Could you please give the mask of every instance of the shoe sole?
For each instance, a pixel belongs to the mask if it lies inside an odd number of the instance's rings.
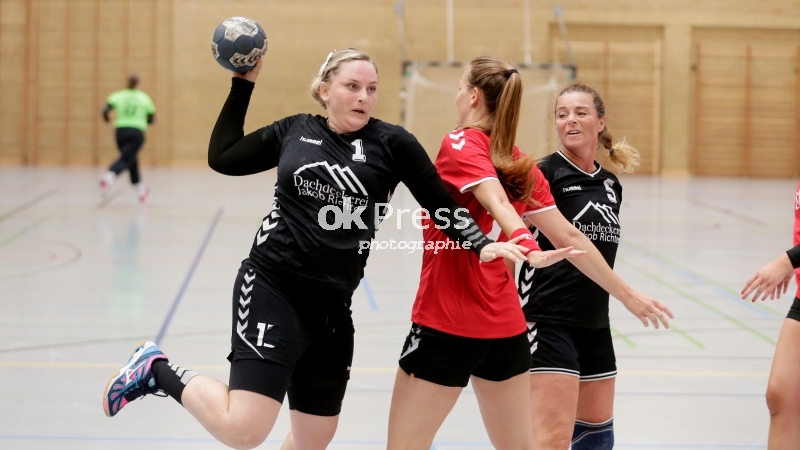
[[[104,391],[103,402],[103,406],[104,412],[107,417],[114,417],[110,413],[108,402],[108,396],[109,390],[114,380],[118,378],[124,374],[125,370],[131,368],[136,361],[133,357],[135,356],[137,352],[147,341],[143,341],[138,344],[136,348],[132,353],[127,364],[120,369],[117,373],[112,375],[109,379],[106,386]]]

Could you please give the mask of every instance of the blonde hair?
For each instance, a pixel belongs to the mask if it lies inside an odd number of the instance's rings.
[[[598,134],[598,146],[609,151],[608,158],[616,172],[629,173],[634,172],[634,168],[640,164],[640,154],[634,147],[627,143],[625,138],[614,143],[612,135],[607,126]],[[603,101],[595,89],[580,83],[574,83],[562,90],[559,97],[565,94],[577,92],[584,93],[592,96],[594,106],[600,118],[605,117],[605,109]]]
[[[378,62],[368,54],[353,48],[350,48],[342,51],[335,50],[329,54],[326,60],[320,68],[319,72],[312,82],[310,89],[311,96],[323,109],[327,109],[327,105],[322,99],[320,95],[320,88],[322,84],[328,82],[338,73],[340,68],[343,63],[351,61],[366,61],[372,64],[378,74]]]
[[[530,173],[535,161],[523,153],[523,157],[515,161],[513,157],[513,151],[519,119],[523,88],[520,76],[515,66],[507,61],[493,56],[482,56],[472,60],[467,78],[468,84],[480,90],[489,114],[489,130],[474,125],[473,128],[480,128],[491,137],[490,156],[501,183],[508,192],[510,199],[525,203],[531,203],[531,193],[536,180]],[[468,123],[464,127],[471,127]]]

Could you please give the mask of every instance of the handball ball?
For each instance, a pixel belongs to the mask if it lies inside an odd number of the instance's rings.
[[[267,37],[261,26],[252,19],[241,17],[232,17],[222,22],[213,33],[211,45],[212,53],[217,62],[228,70],[242,73],[250,70],[255,66],[259,58],[265,54],[267,49]]]

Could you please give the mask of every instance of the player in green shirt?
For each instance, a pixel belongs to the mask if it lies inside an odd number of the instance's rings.
[[[123,171],[127,169],[130,175],[131,183],[137,191],[140,202],[144,203],[149,195],[149,189],[140,182],[137,154],[144,142],[148,125],[154,122],[155,106],[150,97],[144,92],[136,88],[140,79],[135,75],[130,75],[128,79],[128,88],[112,93],[108,98],[102,114],[106,123],[110,123],[109,113],[114,109],[115,115],[114,125],[117,145],[121,155],[110,167],[101,179],[100,184],[103,195],[107,194],[116,177]]]

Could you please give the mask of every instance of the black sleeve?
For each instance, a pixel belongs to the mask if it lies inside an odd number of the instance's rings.
[[[108,123],[110,121],[109,117],[109,113],[113,108],[110,104],[106,104],[103,110],[102,109],[102,114],[104,121]]]
[[[292,120],[285,119],[244,136],[244,122],[251,95],[255,84],[241,78],[233,77],[231,90],[217,120],[211,135],[208,152],[208,164],[214,170],[223,174],[236,176],[253,174],[265,171],[277,166],[280,152],[282,134],[280,132],[290,125]]]
[[[395,140],[392,150],[394,160],[397,166],[399,179],[407,186],[414,197],[430,215],[436,225],[452,239],[464,247],[465,242],[469,242],[469,248],[479,255],[482,248],[493,242],[480,229],[465,207],[461,206],[448,191],[435,168],[421,145],[411,134],[403,130]]]
[[[786,253],[793,267],[793,268],[797,269],[800,265],[800,244],[791,249],[786,251]]]

